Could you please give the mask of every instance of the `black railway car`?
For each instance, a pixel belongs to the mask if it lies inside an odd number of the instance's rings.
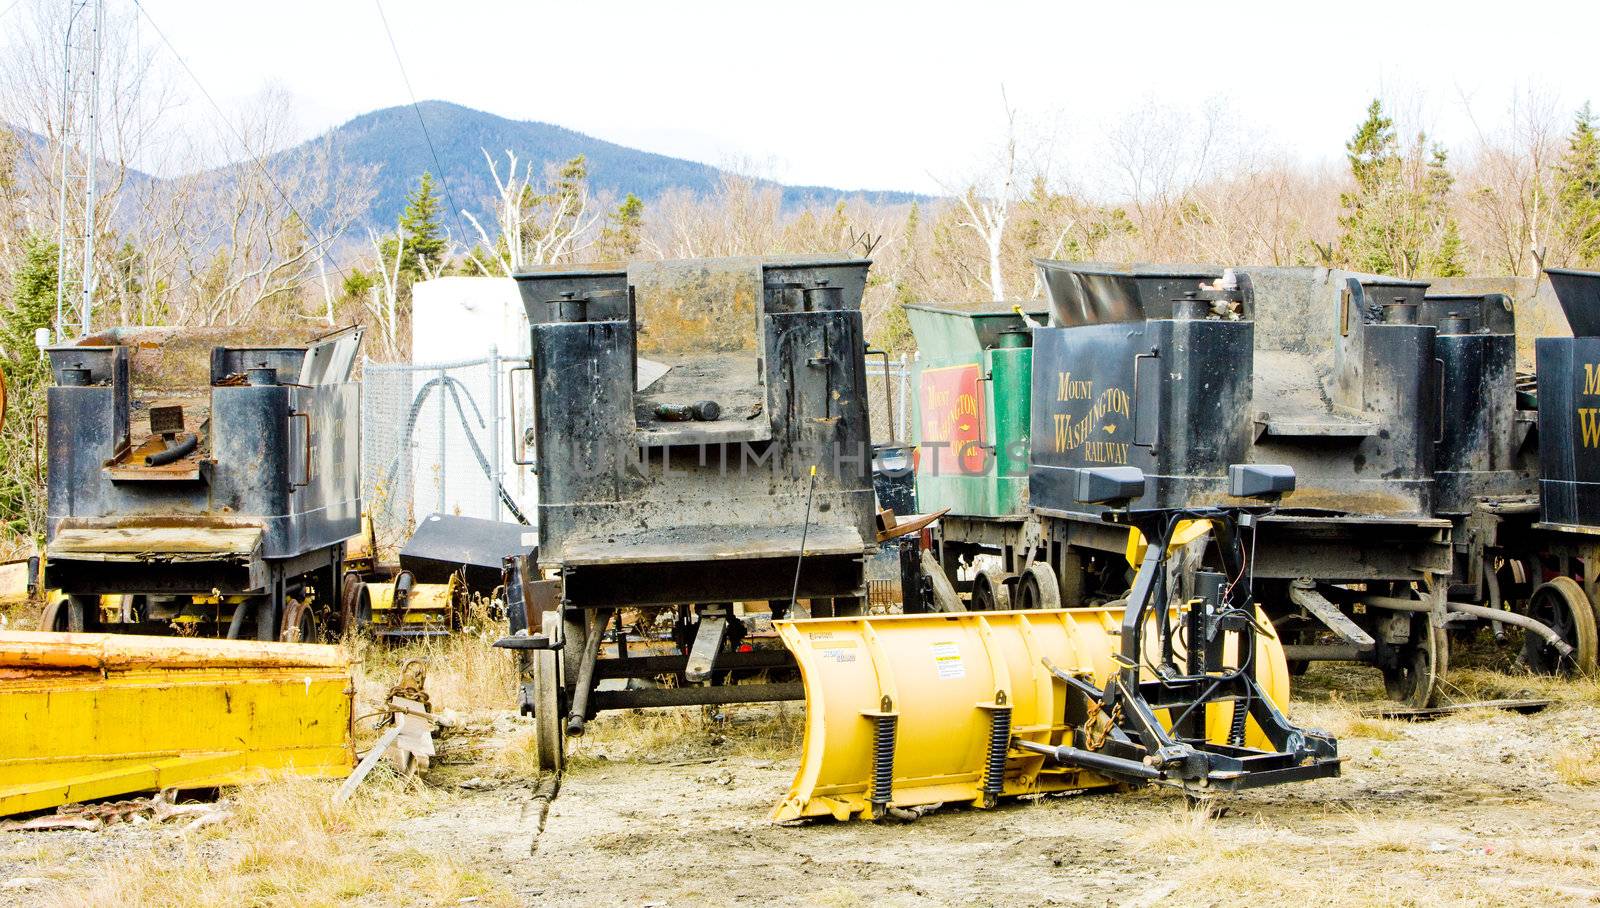
[[[553,768],[561,759],[563,733],[581,735],[585,721],[603,709],[801,698],[792,660],[771,635],[767,614],[781,618],[797,600],[812,615],[858,613],[866,595],[865,562],[877,546],[860,299],[870,264],[866,260],[728,259],[633,264],[628,270],[539,272],[517,276],[532,332],[533,421],[528,430],[539,487],[538,555],[507,566],[515,634],[501,644],[524,650],[523,710],[535,714],[540,760]]]
[[[346,540],[360,532],[359,385],[350,379],[362,332],[352,328],[306,346],[210,348],[209,362],[187,363],[174,329],[142,329],[47,350],[56,382],[48,390],[48,502],[44,584],[54,591],[40,626],[46,629],[163,632],[188,624],[187,632],[273,640],[304,640],[338,619],[340,571]],[[195,373],[197,388],[136,387],[129,361],[136,355],[156,363],[151,373]],[[162,332],[175,338],[168,351],[156,339]]]

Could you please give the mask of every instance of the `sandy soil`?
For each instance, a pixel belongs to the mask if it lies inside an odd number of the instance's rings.
[[[784,792],[796,765],[799,707],[731,709],[721,722],[697,710],[606,717],[576,750],[541,832],[537,782],[506,759],[526,740],[526,729],[509,717],[483,718],[447,740],[425,783],[443,795],[359,845],[383,867],[406,867],[433,857],[473,869],[473,888],[429,891],[424,877],[402,889],[411,904],[602,905],[1225,905],[1266,898],[1298,904],[1600,904],[1600,687],[1591,682],[1553,688],[1558,704],[1533,716],[1479,709],[1425,724],[1364,719],[1357,709],[1376,677],[1350,668],[1324,668],[1302,682],[1296,717],[1339,733],[1347,760],[1344,777],[1233,795],[1219,815],[1191,810],[1177,793],[1155,790],[1044,798],[991,810],[947,809],[907,825],[819,822],[779,827],[765,814]],[[129,856],[167,847],[179,834],[170,829],[122,828],[104,832],[0,833],[0,886],[19,878],[33,882],[0,891],[0,905],[89,904],[83,881],[115,872]],[[1462,697],[1516,694],[1518,678],[1484,675]],[[225,854],[228,832],[202,842],[201,854]],[[381,897],[334,898],[332,903],[391,904],[392,891]],[[261,904],[322,904],[286,895]]]

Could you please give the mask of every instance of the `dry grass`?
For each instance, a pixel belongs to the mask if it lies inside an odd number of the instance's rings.
[[[427,687],[435,711],[453,710],[465,713],[514,711],[518,705],[516,664],[508,651],[493,648],[492,644],[503,632],[503,625],[489,620],[481,602],[473,604],[462,631],[443,638],[424,639],[397,646],[387,646],[362,637],[347,639],[346,644],[354,649],[366,680],[363,690],[368,698],[377,702],[399,676],[401,666],[410,659],[422,659],[428,664]]]
[[[589,724],[584,737],[569,740],[568,765],[576,767],[620,760],[661,761],[732,756],[780,759],[799,752],[805,720],[800,704],[775,703],[711,707],[681,707],[642,709],[601,715]]]
[[[1360,713],[1363,705],[1350,702],[1336,694],[1323,701],[1306,704],[1295,704],[1292,717],[1295,721],[1326,732],[1341,741],[1356,739],[1390,742],[1404,739],[1406,734],[1405,724],[1401,721],[1364,716]]]
[[[1451,698],[1457,701],[1534,697],[1555,700],[1559,702],[1592,705],[1600,705],[1600,678],[1564,678],[1509,670],[1497,671],[1478,669],[1452,669],[1448,677],[1446,691]]]
[[[152,847],[117,860],[114,872],[98,874],[82,885],[56,891],[49,903],[61,906],[195,906],[391,904],[446,904],[474,896],[487,906],[516,904],[511,894],[477,868],[466,866],[445,850],[426,852],[391,842],[388,830],[398,821],[443,808],[451,796],[408,783],[380,768],[364,785],[361,795],[339,808],[330,804],[335,783],[295,780],[235,789],[236,817],[188,836],[173,832]]]
[[[1576,786],[1591,786],[1600,785],[1600,748],[1592,744],[1584,744],[1558,749],[1552,757],[1552,769],[1556,777],[1565,784]]]

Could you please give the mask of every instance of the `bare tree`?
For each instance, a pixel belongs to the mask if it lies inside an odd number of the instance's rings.
[[[652,216],[643,237],[643,248],[651,254],[663,258],[774,254],[781,248],[784,213],[780,188],[749,173],[725,170],[720,177],[716,191],[704,197],[687,190],[674,190],[664,194],[652,207]]]
[[[376,260],[376,271],[380,280],[371,288],[368,298],[362,302],[376,324],[378,336],[387,359],[395,359],[400,357],[400,329],[402,317],[402,292],[401,269],[405,245],[404,227],[398,224],[393,236],[382,236],[368,229],[369,243]],[[388,258],[387,249],[392,249],[392,263]]]
[[[45,0],[34,0],[6,17],[13,37],[0,61],[0,123],[28,130],[41,140],[17,156],[15,175],[19,190],[11,211],[17,230],[0,235],[0,269],[9,274],[16,268],[19,237],[28,234],[54,239],[60,229],[62,157],[71,158],[72,169],[81,171],[85,165],[77,144],[87,137],[69,135],[75,116],[63,117],[65,47],[69,24],[69,5]],[[162,138],[168,113],[180,103],[169,68],[158,63],[153,44],[139,42],[136,12],[114,9],[105,12],[96,67],[99,81],[99,102],[95,133],[98,189],[92,228],[98,246],[109,253],[98,258],[100,296],[120,311],[119,289],[125,284],[110,273],[118,264],[114,222],[126,204],[134,166],[160,170],[170,146]],[[68,203],[66,233],[73,237],[84,234],[83,210]]]
[[[559,168],[549,167],[542,184],[535,184],[531,161],[522,163],[520,172],[518,156],[508,148],[506,175],[501,176],[498,163],[486,150],[482,150],[496,188],[496,196],[492,201],[495,236],[469,211],[462,212],[479,236],[482,250],[494,260],[486,263],[477,253],[468,256],[483,273],[509,276],[525,269],[573,260],[594,242],[594,229],[602,214],[588,189],[586,167],[581,155]]]
[[[185,212],[183,224],[163,225],[164,237],[149,237],[151,246],[170,254],[187,280],[174,295],[170,310],[180,324],[233,325],[300,310],[303,290],[318,280],[318,269],[344,235],[363,217],[374,195],[371,170],[346,166],[328,141],[271,155],[289,133],[289,99],[282,93],[269,91],[227,136],[244,142],[244,159],[230,167],[168,182],[169,210]]]
[[[1479,251],[1479,267],[1515,275],[1537,274],[1548,259],[1555,263],[1565,259],[1559,232],[1554,229],[1558,214],[1551,173],[1560,156],[1562,140],[1554,95],[1546,92],[1530,91],[1513,94],[1503,127],[1487,131],[1467,107],[1477,132],[1477,143],[1460,181],[1464,189],[1462,207],[1469,245]]]
[[[1010,105],[1002,86],[1001,94],[1006,122],[1005,133],[995,166],[986,175],[969,183],[957,196],[965,214],[958,225],[973,232],[986,248],[988,262],[987,275],[977,278],[988,290],[993,301],[1006,300],[1004,265],[1002,259],[1006,229],[1016,192],[1018,159],[1018,143],[1016,110]]]

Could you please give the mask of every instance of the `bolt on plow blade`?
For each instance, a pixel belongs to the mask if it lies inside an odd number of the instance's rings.
[[[787,796],[770,814],[777,821],[823,816],[878,819],[898,809],[945,803],[990,807],[1003,797],[1108,787],[1147,780],[1194,786],[1195,780],[1142,755],[1138,733],[1126,731],[1121,702],[1107,712],[1099,699],[1124,667],[1118,660],[1123,607],[952,613],[779,621],[779,634],[796,659],[804,679],[806,713],[802,760]],[[1167,727],[1177,718],[1194,735],[1183,745],[1203,751],[1213,745],[1230,760],[1281,756],[1256,718],[1260,709],[1275,716],[1288,699],[1289,676],[1279,640],[1264,634],[1256,637],[1251,670],[1259,697],[1273,702],[1251,705],[1242,699],[1212,698],[1193,707],[1140,700],[1140,705]],[[1214,771],[1216,780],[1237,777]],[[1236,665],[1237,651],[1224,654]]]

